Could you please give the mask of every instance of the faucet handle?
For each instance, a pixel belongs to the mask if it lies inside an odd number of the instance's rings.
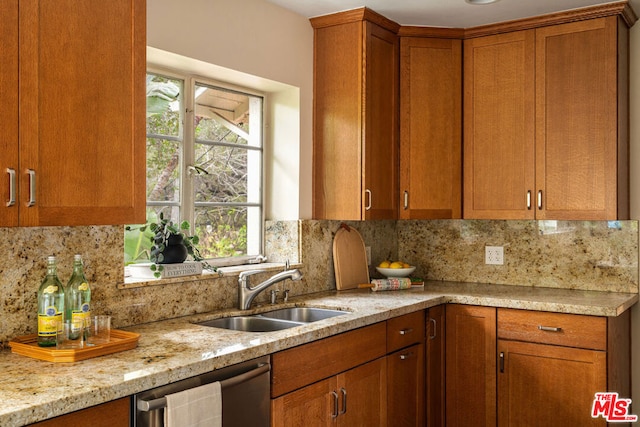
[[[271,300],[271,304],[275,304],[277,301],[277,295],[279,291],[275,289],[274,289],[270,291]]]
[[[265,270],[257,269],[259,270],[251,270],[243,271],[239,273],[239,277],[238,279],[240,283],[246,283],[248,279],[249,276],[265,272]]]

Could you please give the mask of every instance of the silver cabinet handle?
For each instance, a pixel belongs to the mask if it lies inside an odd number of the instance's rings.
[[[431,318],[429,318],[429,322],[432,324],[433,328],[433,333],[428,336],[428,338],[432,340],[436,338],[437,336],[437,323],[435,319]]]
[[[504,362],[505,356],[504,352],[500,352],[499,357],[499,369],[501,373],[504,373]]]
[[[333,398],[334,408],[333,407],[333,412],[331,415],[333,419],[337,418],[339,414],[338,401],[338,394],[334,391],[331,392]]]
[[[411,328],[405,328],[407,329],[403,329],[399,331],[399,334],[402,335],[406,335],[412,332],[414,330]]]
[[[9,199],[6,203],[6,207],[14,206],[16,201],[16,183],[15,170],[10,168],[7,168],[6,170],[9,176]]]
[[[561,332],[563,328],[559,327],[551,327],[540,325],[538,325],[538,329],[542,331],[551,332]]]
[[[35,170],[29,169],[27,172],[29,176],[29,199],[26,206],[30,207],[34,206],[36,203],[36,174]]]
[[[541,210],[542,210],[543,206],[542,201],[542,190],[539,190],[538,193],[537,197],[537,201],[538,209]]]
[[[346,413],[347,411],[347,392],[345,388],[341,388],[342,398],[343,402],[342,409],[339,413],[341,415]]]
[[[405,190],[404,193],[404,210],[407,210],[408,208],[408,200],[409,196],[408,191]]]
[[[528,190],[527,193],[526,198],[526,202],[527,210],[531,210],[532,207],[531,202],[531,190]]]
[[[365,192],[368,197],[368,204],[365,208],[365,210],[370,210],[372,205],[372,192],[368,189],[366,189]]]

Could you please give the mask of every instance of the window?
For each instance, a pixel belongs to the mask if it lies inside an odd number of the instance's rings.
[[[189,76],[149,72],[147,76],[147,222],[154,222],[162,214],[177,223],[186,220],[192,225],[191,233],[198,236],[201,255],[208,259],[215,259],[214,265],[242,264],[262,253],[263,197],[262,193],[263,161],[263,99],[261,95],[224,86]],[[125,237],[125,263],[148,261],[151,242],[138,231],[127,231]]]

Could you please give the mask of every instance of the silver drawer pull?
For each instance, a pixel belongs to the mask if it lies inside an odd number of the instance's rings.
[[[14,206],[16,201],[16,183],[15,170],[7,167],[6,172],[8,173],[9,177],[9,199],[6,203],[6,206],[9,207]]]
[[[411,328],[405,328],[407,329],[403,329],[399,331],[400,335],[406,335],[412,332],[414,330]]]
[[[399,359],[402,360],[406,360],[412,357],[413,355],[413,353],[411,352],[407,352],[409,353],[401,354],[399,355]]]
[[[561,332],[562,330],[562,328],[558,327],[551,327],[540,325],[539,324],[538,329],[542,331],[553,332]]]

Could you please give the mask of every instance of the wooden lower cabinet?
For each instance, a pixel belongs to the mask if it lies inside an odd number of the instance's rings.
[[[445,331],[445,305],[428,308],[426,322],[425,367],[426,381],[425,385],[426,395],[425,411],[426,423],[427,427],[445,427]]]
[[[305,426],[303,427],[336,425],[343,426],[386,426],[386,396],[387,374],[385,358],[380,358],[330,378],[315,383],[272,400],[272,426]]]
[[[32,427],[84,427],[90,425],[93,427],[129,427],[130,421],[130,398],[126,397],[120,399],[91,407],[47,420],[31,424]]]
[[[424,380],[424,343],[418,343],[386,356],[387,366],[387,402],[388,426],[424,426],[424,405],[425,401]]]
[[[498,426],[606,426],[604,418],[591,418],[591,406],[595,393],[607,391],[606,364],[606,352],[516,341],[498,340],[498,353],[500,358],[498,380]]]
[[[496,308],[450,304],[446,306],[446,425],[449,427],[496,426]]]

